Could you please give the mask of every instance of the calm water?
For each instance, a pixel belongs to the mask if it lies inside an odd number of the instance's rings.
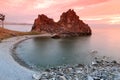
[[[64,39],[60,39],[44,38],[36,38],[27,40],[19,44],[17,49],[16,50],[19,57],[27,63],[27,64],[36,66],[39,68],[47,67],[52,66],[56,66],[66,64],[74,64],[79,63],[84,64],[88,64],[91,62],[93,55],[94,57],[93,53],[91,56],[90,52],[93,50],[95,50],[99,52],[95,55],[106,56],[111,57],[111,58],[119,60],[120,58],[120,27],[118,26],[104,26],[100,25],[96,27],[93,24],[92,31],[93,32],[92,36],[88,37],[69,38]]]
[[[11,29],[9,30],[21,31],[26,32],[31,31],[32,25],[5,25],[4,28]]]

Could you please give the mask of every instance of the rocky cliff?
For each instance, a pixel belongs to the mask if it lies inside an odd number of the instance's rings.
[[[63,36],[76,36],[87,35],[91,35],[91,31],[90,27],[81,20],[79,18],[74,11],[74,10],[69,9],[67,12],[62,13],[61,17],[60,15],[60,20],[58,22],[54,22],[54,20],[50,18],[49,18],[45,15],[44,14],[40,15],[39,14],[37,19],[35,19],[34,24],[32,28],[32,31],[40,31],[38,32],[44,31],[50,33],[55,33],[59,34]]]

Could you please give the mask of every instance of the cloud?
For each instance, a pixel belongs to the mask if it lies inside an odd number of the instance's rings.
[[[120,24],[120,14],[116,15],[117,14],[113,14],[109,15],[104,15],[94,16],[90,16],[85,18],[81,18],[84,20],[89,23],[93,23],[97,24],[98,23],[99,24],[100,23],[104,24],[102,23],[107,24]]]
[[[47,8],[53,4],[54,4],[54,1],[52,0],[43,0],[45,1],[40,2],[42,1],[36,1],[36,6],[34,6],[35,9],[46,8]]]
[[[117,15],[110,17],[110,20],[108,20],[108,23],[113,24],[120,24],[120,15]]]
[[[25,10],[30,9],[28,10],[32,9],[30,10],[37,9],[45,9],[49,8],[50,10],[50,7],[52,12],[53,10],[51,9],[57,8],[61,8],[62,9],[67,8],[78,7],[76,8],[83,6],[89,5],[96,4],[108,1],[109,0],[62,0],[64,1],[58,0],[0,0],[0,4],[2,4],[0,6],[3,8],[7,8],[8,11],[8,9],[11,10],[22,10],[27,9]]]
[[[119,5],[120,1],[118,0],[113,0],[109,1],[110,2],[100,4],[89,6],[87,8],[80,12],[78,13],[83,14],[84,12],[84,16],[89,16],[100,15],[106,15],[115,14],[119,14],[120,12]],[[91,15],[89,15],[89,14],[90,14]]]
[[[71,8],[71,9],[75,9],[76,12],[78,12],[84,9],[85,9],[86,5],[87,6],[103,3],[108,1],[110,0],[91,0],[93,1],[87,0],[62,0],[64,1],[58,0],[46,0],[42,2],[40,2],[36,5],[34,5],[34,8],[38,10],[37,11],[36,13],[41,13],[39,14],[43,13],[47,15],[52,18],[53,18],[57,21],[58,20],[60,15],[61,15],[62,12],[66,11]]]
[[[62,12],[66,11],[71,8],[71,9],[75,9],[75,10],[82,20],[83,19],[89,21],[98,21],[103,22],[101,21],[107,20],[110,24],[110,22],[112,23],[119,22],[118,18],[112,17],[112,15],[115,15],[120,13],[119,5],[120,1],[118,0],[62,0],[64,1],[58,0],[0,0],[0,8],[0,12],[5,14],[6,16],[6,21],[10,21],[25,22],[33,22],[33,21],[37,16],[39,14],[46,14],[48,17],[53,18],[57,21],[59,18]],[[106,16],[109,15],[106,19],[105,15]],[[109,17],[110,17],[112,18],[110,19]]]
[[[100,23],[115,24],[120,24],[120,13],[119,15],[120,11],[119,6],[120,1],[118,0],[110,0],[110,1],[103,3],[100,4],[87,6],[86,9],[81,10],[83,11],[78,11],[78,14],[81,15],[82,19],[89,21],[87,22],[92,22],[92,20],[94,24],[96,22]]]

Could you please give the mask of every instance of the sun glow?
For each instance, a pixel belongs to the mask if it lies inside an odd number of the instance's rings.
[[[82,10],[86,7],[76,7],[73,9],[78,10]]]
[[[112,20],[108,22],[112,23],[110,24],[120,24],[120,20]]]
[[[44,0],[43,2],[39,2],[38,0],[38,2],[34,7],[35,9],[46,8],[47,8],[55,2],[52,0]]]
[[[112,24],[120,24],[120,15],[116,14],[118,15],[106,15],[94,16],[90,16],[82,18],[84,20],[89,21],[93,21],[94,23],[94,21],[103,23]]]
[[[112,17],[110,21],[108,21],[109,23],[114,24],[120,24],[120,16],[116,16]]]

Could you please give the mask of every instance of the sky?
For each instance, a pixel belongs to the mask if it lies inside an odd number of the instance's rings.
[[[44,14],[51,18],[52,18],[56,21],[58,21],[60,17],[60,15],[64,12],[65,12],[69,9],[74,9],[77,14],[80,18],[80,19],[85,21],[86,23],[95,24],[120,24],[120,0],[0,0],[0,13],[4,14],[6,15],[5,22],[9,22],[24,23],[33,23],[35,18],[37,18],[38,14]]]

